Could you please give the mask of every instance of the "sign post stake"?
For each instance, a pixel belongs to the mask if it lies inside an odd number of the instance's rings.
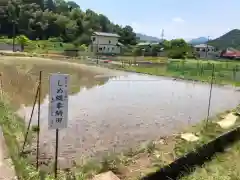
[[[54,169],[55,173],[54,171],[55,175],[55,179],[57,179],[57,174],[58,160],[58,147],[59,135],[59,131],[60,130],[56,129],[56,139],[55,154],[55,162]]]

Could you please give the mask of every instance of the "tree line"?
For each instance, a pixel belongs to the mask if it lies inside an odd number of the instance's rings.
[[[131,26],[122,26],[111,22],[105,15],[97,13],[89,9],[85,11],[82,10],[79,5],[72,1],[56,0],[1,0],[0,5],[0,35],[3,36],[14,37],[18,35],[24,35],[32,40],[38,39],[42,40],[50,38],[56,38],[60,41],[65,42],[71,42],[77,44],[89,44],[91,41],[91,34],[95,31],[115,33],[119,34],[120,36],[119,42],[126,45],[129,44],[134,46],[137,42],[137,38]]]
[[[183,39],[174,39],[172,40],[164,40],[163,42],[145,45],[143,46],[135,46],[135,48],[133,50],[133,54],[137,56],[141,55],[148,56],[157,56],[162,53],[162,55],[167,56],[171,58],[180,58],[184,59],[188,57],[191,58],[195,57],[195,55],[193,51],[193,47],[189,44]]]

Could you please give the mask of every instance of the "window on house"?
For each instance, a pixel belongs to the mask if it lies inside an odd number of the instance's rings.
[[[111,48],[108,48],[108,52],[110,49]]]
[[[202,50],[202,52],[205,52],[206,51],[204,47]]]
[[[102,48],[100,46],[99,50],[102,51]]]
[[[109,44],[111,44],[111,40],[109,40]]]
[[[103,48],[105,51],[105,46]]]
[[[93,43],[96,39],[94,36],[92,39]]]
[[[114,50],[114,47],[112,47],[112,50]]]
[[[200,48],[196,48],[196,51],[200,51]]]

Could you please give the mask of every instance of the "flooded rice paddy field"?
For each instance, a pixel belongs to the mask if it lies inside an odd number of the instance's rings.
[[[169,135],[178,131],[187,125],[196,123],[205,118],[206,118],[210,85],[204,84],[181,81],[174,81],[167,78],[128,73],[105,69],[98,67],[91,67],[84,65],[75,64],[37,58],[24,58],[6,57],[0,59],[0,71],[2,72],[3,88],[7,94],[18,113],[28,121],[32,108],[32,104],[37,85],[39,71],[43,69],[43,78],[41,116],[41,152],[47,152],[48,156],[54,155],[55,139],[55,132],[52,130],[48,130],[48,79],[49,73],[58,72],[70,74],[71,84],[71,94],[69,98],[69,117],[68,128],[60,131],[60,145],[59,153],[61,157],[67,160],[79,159],[83,156],[99,156],[108,151],[119,151],[129,147],[138,145],[141,141],[156,139],[162,136]],[[222,87],[214,86],[212,93],[211,115],[215,114],[234,107],[239,103],[240,97],[240,92],[230,87]],[[36,122],[37,116],[37,112],[34,113],[33,121]]]

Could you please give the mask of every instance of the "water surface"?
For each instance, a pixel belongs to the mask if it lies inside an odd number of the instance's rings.
[[[82,156],[97,155],[107,151],[126,149],[128,147],[137,145],[141,141],[154,139],[180,131],[184,126],[196,123],[205,118],[206,119],[210,85],[183,81],[176,81],[166,78],[135,74],[130,74],[111,78],[101,86],[97,85],[89,89],[81,88],[81,91],[69,96],[69,117],[68,128],[60,131],[60,156],[71,159],[78,158]],[[211,108],[210,114],[213,115],[222,111],[233,108],[239,103],[240,97],[240,93],[233,88],[229,87],[223,87],[213,86]],[[50,154],[54,154],[55,131],[48,129],[48,96],[46,96],[41,106],[41,139],[42,151],[46,151]],[[31,111],[31,107],[21,108],[19,113],[28,117]],[[33,119],[36,123],[36,112]]]

